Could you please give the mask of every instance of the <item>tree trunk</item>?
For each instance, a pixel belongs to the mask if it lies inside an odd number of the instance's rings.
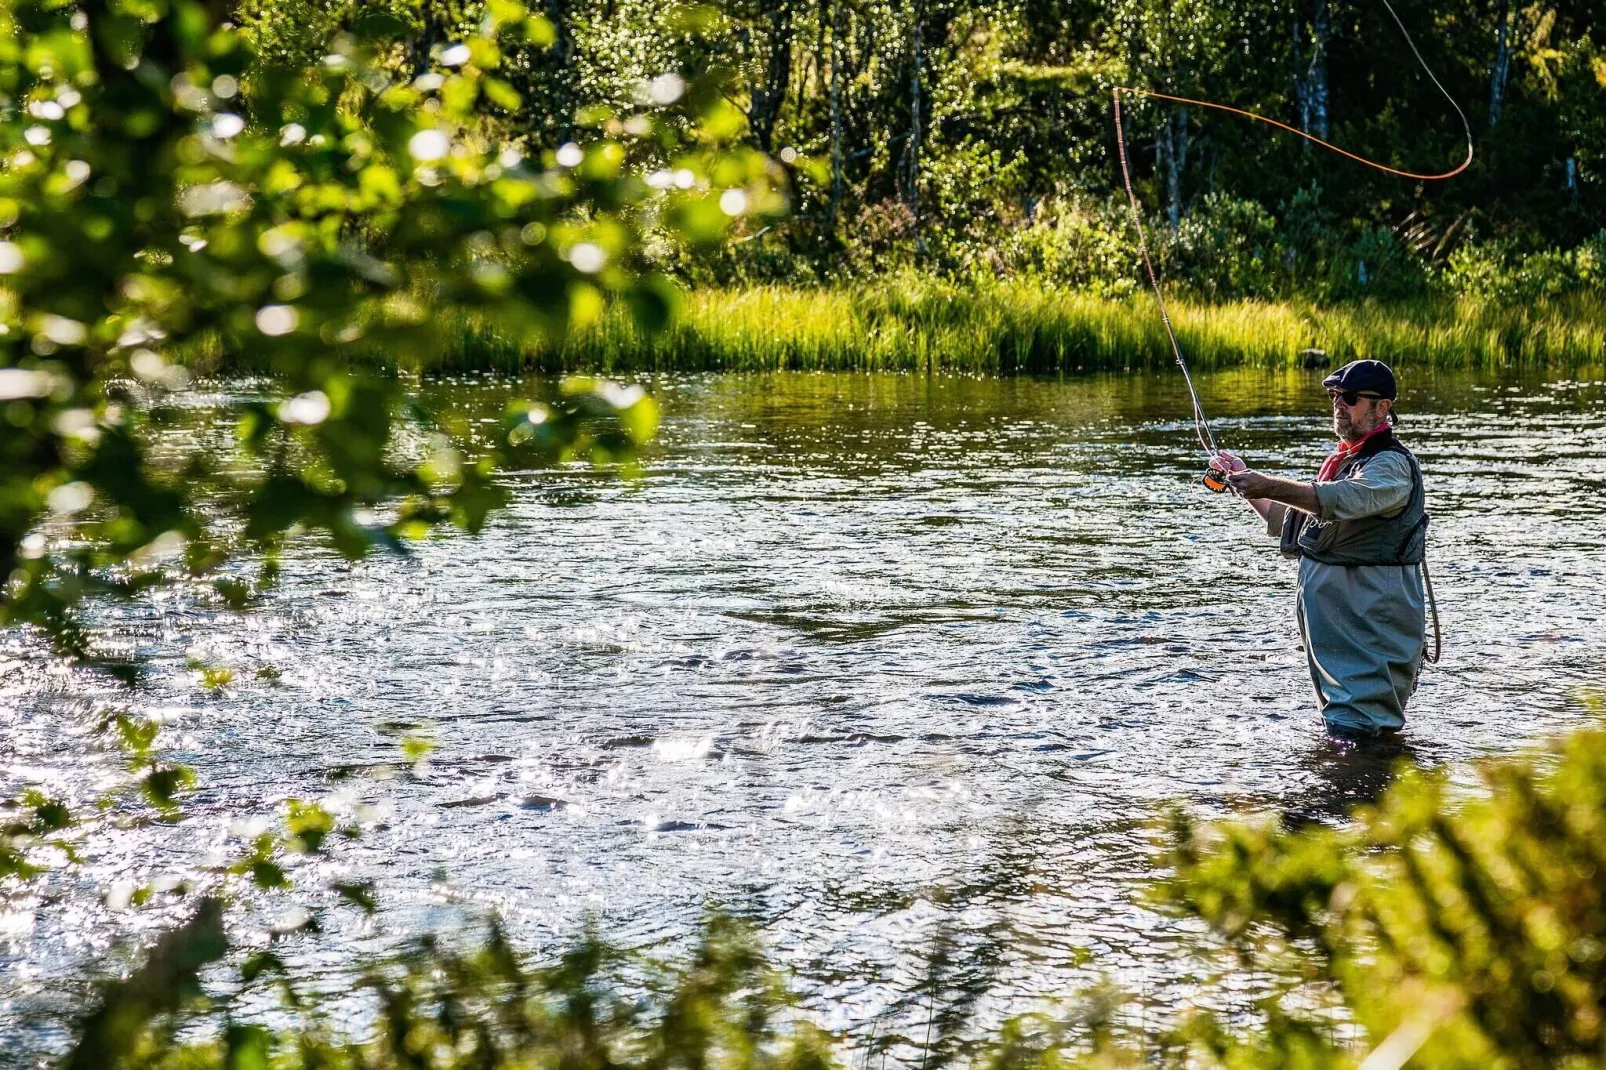
[[[764,35],[767,52],[762,85],[752,88],[748,113],[749,127],[760,149],[767,154],[771,152],[774,128],[786,96],[790,78],[793,30],[792,19],[792,6],[789,2],[781,4],[774,9],[768,33]]]
[[[1291,45],[1292,49],[1294,90],[1300,130],[1308,134],[1310,130],[1310,118],[1311,108],[1308,87],[1304,72],[1303,45],[1303,26],[1297,10],[1292,20],[1292,30]],[[1301,141],[1302,149],[1307,156],[1310,143]]]
[[[1499,120],[1502,108],[1504,90],[1509,69],[1510,57],[1509,39],[1510,21],[1510,0],[1499,0],[1497,11],[1497,49],[1490,82],[1489,126],[1493,127]]]
[[[446,43],[446,32],[436,12],[428,4],[420,8],[421,29],[418,35],[411,40],[408,46],[411,53],[411,65],[415,77],[428,73],[433,64],[432,53],[435,47]]]
[[[1296,10],[1293,27],[1294,90],[1299,113],[1299,127],[1302,132],[1326,140],[1328,133],[1328,84],[1326,58],[1330,29],[1330,14],[1328,0],[1316,0],[1309,26],[1311,46],[1308,63],[1305,58],[1304,45],[1306,27],[1302,7]],[[1304,141],[1303,150],[1308,156],[1310,145]]]
[[[1173,233],[1179,228],[1182,205],[1182,181],[1187,157],[1189,137],[1188,128],[1188,108],[1180,105],[1167,119],[1164,138],[1166,149],[1165,153],[1167,177],[1168,205],[1168,222]]]
[[[1309,97],[1310,119],[1309,133],[1326,141],[1329,134],[1329,99],[1328,76],[1326,59],[1328,42],[1330,37],[1330,13],[1329,0],[1317,0],[1311,26],[1312,46],[1311,55],[1305,78]]]
[[[831,186],[830,219],[833,230],[837,224],[843,189],[843,165],[842,142],[843,130],[841,92],[842,35],[840,25],[842,14],[839,0],[831,0],[828,9],[830,13],[830,88],[830,126],[832,179]]]
[[[917,3],[915,7],[912,34],[911,119],[907,155],[907,174],[906,201],[917,222],[919,217],[918,186],[920,171],[919,157],[921,145],[922,107],[922,87],[921,70],[923,62],[922,7]]]
[[[555,32],[555,39],[548,53],[553,77],[553,91],[552,109],[554,124],[554,141],[559,144],[571,140],[575,118],[575,103],[572,84],[573,74],[571,68],[575,47],[572,25],[566,14],[564,0],[546,0],[546,15]]]

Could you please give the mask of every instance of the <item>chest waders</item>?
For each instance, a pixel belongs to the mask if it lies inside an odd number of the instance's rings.
[[[1411,451],[1398,441],[1390,430],[1374,435],[1354,456],[1346,459],[1335,474],[1337,479],[1348,479],[1361,472],[1369,461],[1385,452],[1405,456],[1412,473],[1412,487],[1406,503],[1397,513],[1349,520],[1322,520],[1290,507],[1284,515],[1279,547],[1284,556],[1296,559],[1304,557],[1328,566],[1382,566],[1419,567],[1434,625],[1434,651],[1431,658],[1423,651],[1424,660],[1437,665],[1442,655],[1442,631],[1425,555],[1425,547],[1429,516],[1425,508],[1425,491],[1419,464]]]

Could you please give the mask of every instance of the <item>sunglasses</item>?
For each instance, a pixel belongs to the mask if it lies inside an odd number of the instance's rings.
[[[1357,391],[1344,391],[1328,388],[1327,393],[1331,400],[1342,400],[1346,407],[1352,407],[1356,405],[1359,399],[1364,398],[1375,400],[1381,400],[1383,396],[1373,393],[1365,393]]]

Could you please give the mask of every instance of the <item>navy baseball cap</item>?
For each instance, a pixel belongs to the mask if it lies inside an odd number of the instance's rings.
[[[1391,400],[1397,399],[1397,386],[1394,374],[1388,365],[1378,360],[1364,359],[1351,362],[1323,379],[1324,388],[1370,393]]]

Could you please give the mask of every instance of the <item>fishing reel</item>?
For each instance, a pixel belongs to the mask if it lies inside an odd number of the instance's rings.
[[[1221,493],[1228,490],[1227,473],[1222,469],[1211,463],[1199,478],[1205,487],[1214,493]]]

